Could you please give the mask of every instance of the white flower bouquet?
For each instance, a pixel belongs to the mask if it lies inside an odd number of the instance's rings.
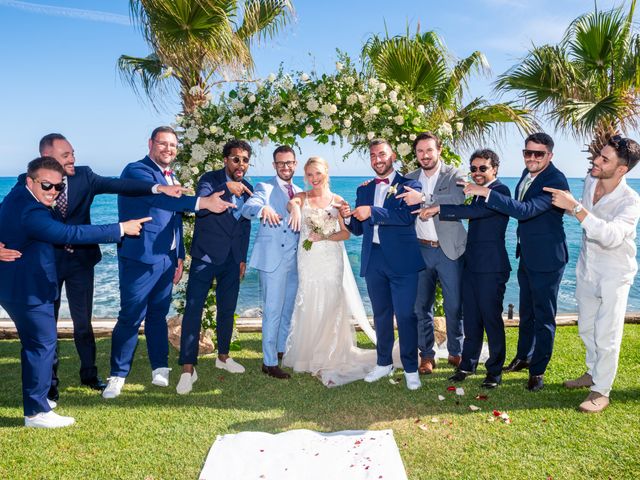
[[[318,209],[314,209],[310,215],[305,218],[305,222],[310,231],[319,235],[325,239],[338,231],[338,227],[336,219],[329,211]],[[309,251],[313,245],[313,242],[307,238],[304,240],[302,245],[305,250]]]

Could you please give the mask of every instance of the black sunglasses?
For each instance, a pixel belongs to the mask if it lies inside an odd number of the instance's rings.
[[[65,188],[65,183],[61,182],[57,184],[53,184],[49,182],[43,181],[45,182],[38,180],[40,179],[34,179],[35,182],[39,183],[44,191],[48,191],[53,188],[58,192],[62,192]]]
[[[230,159],[234,164],[238,164],[241,162],[246,165],[248,165],[250,160],[249,161],[249,157],[239,156],[234,156],[230,157],[226,157]]]
[[[535,150],[523,149],[522,151],[524,158],[528,158],[528,157],[532,156],[537,159],[541,159],[549,152]]]
[[[485,165],[478,166],[471,166],[470,168],[470,172],[473,173],[474,173],[479,170],[482,173],[484,173],[490,169],[491,167],[486,165]]]

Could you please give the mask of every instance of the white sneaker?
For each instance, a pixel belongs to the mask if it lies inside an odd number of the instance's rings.
[[[57,406],[57,402],[56,402],[53,400],[47,398],[47,402],[49,406],[51,409],[55,409]]]
[[[157,386],[164,387],[169,387],[169,373],[171,370],[170,368],[163,367],[152,370],[152,384]]]
[[[106,388],[102,391],[102,397],[106,399],[111,399],[115,398],[120,395],[123,386],[125,382],[125,377],[110,377],[107,379],[108,381]]]
[[[226,361],[222,361],[217,357],[215,363],[216,368],[226,370],[231,373],[244,373],[245,369],[243,366],[236,362],[229,356]]]
[[[189,372],[182,373],[176,388],[176,392],[181,395],[187,394],[191,392],[193,384],[197,381],[198,377],[194,367],[193,373],[187,373]]]
[[[69,417],[61,416],[52,411],[38,413],[32,417],[25,417],[25,427],[42,428],[57,428],[70,426],[75,423],[75,418]]]
[[[404,375],[405,375],[406,385],[409,390],[416,390],[422,387],[418,372],[409,373],[405,372]]]
[[[393,372],[393,365],[383,366],[376,365],[376,367],[369,373],[365,376],[364,381],[370,383],[377,381],[381,379],[386,376],[390,376]]]

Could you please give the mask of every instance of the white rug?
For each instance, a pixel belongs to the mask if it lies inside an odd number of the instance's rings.
[[[229,480],[269,479],[288,480],[335,480],[344,479],[355,480],[364,479],[407,480],[406,473],[393,434],[392,430],[366,431],[345,431],[330,433],[323,433],[307,430],[294,430],[273,435],[261,432],[247,432],[218,436],[209,453],[199,479],[204,480],[224,479]]]

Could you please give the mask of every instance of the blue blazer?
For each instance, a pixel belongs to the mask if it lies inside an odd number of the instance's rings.
[[[378,233],[383,254],[387,262],[400,274],[414,273],[425,268],[415,230],[415,222],[416,216],[410,212],[416,207],[408,206],[402,199],[398,199],[392,194],[386,196],[382,207],[373,207],[376,183],[372,181],[365,185],[357,188],[356,207],[367,205],[371,206],[372,213],[369,219],[363,222],[352,217],[347,227],[355,236],[363,235],[360,276],[366,276],[372,247],[374,226],[379,225]],[[397,194],[401,193],[405,185],[421,192],[421,183],[405,178],[397,172],[391,186],[396,186]]]
[[[58,209],[53,209],[55,218],[60,221],[69,225],[86,225],[91,224],[90,211],[95,195],[104,194],[148,195],[155,184],[145,181],[120,179],[100,176],[96,174],[87,166],[77,166],[75,170],[75,175],[65,177],[68,186],[67,215],[64,219]],[[74,256],[87,266],[95,266],[101,259],[101,251],[97,244],[91,245],[74,245]],[[63,245],[55,245],[56,261],[60,262],[69,257],[64,252]],[[26,174],[21,174],[15,187],[24,187]]]
[[[289,213],[287,209],[289,198],[279,185],[276,176],[266,182],[261,182],[256,185],[253,195],[247,200],[242,210],[242,215],[249,220],[257,218],[263,208],[268,205],[283,218],[278,226],[272,226],[267,223],[260,222],[257,234],[254,243],[249,265],[251,267],[266,272],[274,272],[285,257],[289,255],[295,256],[300,233],[292,231],[288,224]],[[301,192],[300,188],[292,184],[294,193]]]
[[[220,213],[213,213],[206,210],[197,211],[191,250],[191,256],[204,262],[219,265],[225,262],[230,252],[236,263],[246,262],[251,226],[251,221],[242,216],[237,220],[234,215],[235,209],[229,209]],[[227,179],[224,168],[219,170],[207,172],[199,180],[197,190],[197,196],[207,196],[215,192],[225,191],[221,198],[229,202],[233,202],[231,193],[226,186]],[[242,183],[253,192],[253,187],[243,179]],[[242,196],[244,203],[251,197],[245,192]]]
[[[120,224],[102,225],[66,225],[54,219],[51,209],[38,202],[27,188],[23,186],[12,190],[5,198],[0,208],[0,240],[7,248],[22,251],[22,257],[13,262],[0,262],[0,301],[13,302],[29,305],[35,305],[54,301],[59,297],[56,264],[53,244],[81,244],[114,243],[120,240]]]
[[[563,190],[569,190],[569,185],[565,176],[551,162],[548,167],[536,176],[526,192],[522,202],[497,192],[492,192],[486,204],[489,208],[517,219],[518,223],[517,233],[518,241],[516,252],[516,257],[520,257],[525,266],[531,271],[544,272],[559,271],[568,261],[568,251],[563,224],[564,210],[553,206],[551,194],[542,190],[545,186]],[[515,192],[529,172],[525,168]]]
[[[469,271],[477,273],[508,272],[511,268],[505,245],[505,233],[509,220],[508,216],[487,208],[483,197],[474,196],[470,205],[440,205],[439,220],[444,221],[456,221],[462,219],[469,219],[467,237],[466,249],[463,257],[465,266]],[[487,187],[492,190],[491,196],[497,193],[510,197],[510,189],[497,179]]]
[[[152,217],[151,221],[144,223],[139,237],[124,237],[118,248],[118,256],[148,264],[160,263],[170,253],[172,243],[175,237],[178,258],[184,258],[185,252],[182,236],[182,217],[180,213],[195,210],[197,198],[193,196],[183,196],[179,198],[175,198],[164,195],[127,196],[120,194],[118,198],[118,209],[120,221],[148,217]],[[121,174],[121,179],[134,179],[167,186],[167,182],[159,167],[147,156],[142,160],[128,164]]]

